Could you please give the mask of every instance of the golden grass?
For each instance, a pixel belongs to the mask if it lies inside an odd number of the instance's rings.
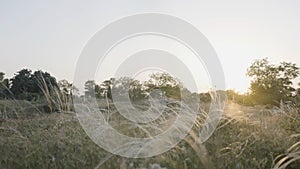
[[[16,108],[11,112],[7,111],[11,109],[1,109],[0,132],[0,168],[80,168],[125,168],[129,169],[140,168],[150,168],[153,166],[164,168],[195,169],[207,168],[205,169],[233,168],[242,169],[260,169],[268,168],[281,169],[286,168],[295,169],[300,168],[299,160],[300,140],[299,142],[300,124],[298,114],[298,110],[288,107],[283,107],[279,110],[268,109],[261,107],[246,107],[231,103],[229,103],[223,116],[218,128],[211,137],[205,143],[201,144],[198,137],[198,130],[202,123],[197,124],[187,137],[174,148],[167,152],[156,157],[141,159],[129,159],[116,156],[105,151],[92,142],[82,129],[74,113],[58,113],[46,114],[36,111],[36,115],[29,118],[23,115],[35,111],[34,108],[30,109],[20,109]],[[10,113],[18,114],[16,117],[10,118]],[[7,103],[6,100],[5,105],[13,104],[18,105],[15,103]]]

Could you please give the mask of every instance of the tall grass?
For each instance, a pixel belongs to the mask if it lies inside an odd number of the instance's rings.
[[[273,165],[273,169],[284,169],[291,165],[293,163],[300,159],[300,141],[299,141],[298,141],[289,148],[287,149],[286,153],[280,155],[275,158],[274,162],[276,162],[274,166]],[[300,134],[290,136],[293,138],[298,138],[298,140],[299,140]]]
[[[209,103],[201,105],[199,113],[192,129],[184,139],[172,149],[160,155],[149,158],[138,159],[124,158],[107,152],[95,144],[86,134],[80,125],[74,113],[46,114],[36,105],[30,102],[13,100],[0,100],[0,107],[1,116],[0,125],[0,168],[93,168],[114,169],[120,168],[135,169],[139,168],[196,169],[217,169],[221,168],[250,169],[263,169],[268,168],[281,169],[285,168],[292,169],[299,169],[300,147],[299,135],[300,131],[299,110],[289,105],[282,105],[278,108],[269,109],[262,106],[246,107],[228,102],[226,109],[217,129],[207,141],[202,143],[199,137],[199,132],[202,128],[209,109]],[[152,126],[159,123],[167,128],[172,121],[171,116],[164,115],[154,123],[148,126],[134,125],[123,118],[116,110],[113,103],[105,99],[98,102],[98,109],[115,129],[124,134],[131,136],[149,137],[163,132]],[[45,97],[47,106],[52,106],[52,111],[68,112],[73,109],[65,106],[72,102],[67,99],[55,88],[47,91],[45,80],[41,79],[39,85],[42,89]],[[175,107],[170,106],[166,111],[177,110],[175,104],[171,104]],[[29,118],[28,114],[37,114]],[[170,114],[177,115],[176,112]]]
[[[287,117],[287,121],[281,124],[289,131],[287,132],[291,134],[291,136],[286,138],[290,143],[297,142],[293,144],[285,151],[285,152],[279,155],[274,159],[273,164],[273,169],[283,169],[291,167],[292,168],[298,166],[299,168],[300,152],[300,128],[299,126],[300,122],[299,109],[294,107],[295,106],[281,104],[278,112],[276,113],[280,113]]]
[[[72,96],[65,95],[59,88],[58,86],[54,86],[50,81],[46,81],[46,80],[40,71],[40,76],[37,76],[37,84],[42,92],[47,104],[47,106],[50,110],[48,111],[52,112],[56,111],[63,112],[69,112],[73,110],[72,101]]]

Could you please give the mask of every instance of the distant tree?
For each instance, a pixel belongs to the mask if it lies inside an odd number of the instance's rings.
[[[139,80],[135,80],[131,78],[127,77],[122,77],[118,79],[113,79],[112,84],[112,89],[111,89],[108,87],[108,93],[110,93],[111,92],[109,90],[113,90],[114,94],[118,96],[127,96],[129,95],[130,100],[133,101],[139,101],[145,99],[147,95],[145,89],[143,85]]]
[[[211,94],[208,92],[204,93],[200,93],[199,95],[201,103],[202,102],[206,103],[211,102],[212,98],[211,99]]]
[[[167,73],[154,73],[150,75],[150,77],[149,82],[154,85],[157,86],[178,86],[179,84],[179,82],[173,77],[169,74]]]
[[[0,81],[1,83],[4,79],[4,77],[5,73],[1,72],[0,73]]]
[[[142,100],[147,98],[147,92],[145,90],[145,86],[138,80],[132,80],[130,83],[129,93],[130,97],[131,100],[134,101]]]
[[[84,86],[85,92],[85,96],[88,97],[95,97],[95,88],[96,84],[94,80],[90,80],[86,81]]]
[[[267,58],[255,61],[247,70],[247,75],[252,78],[251,85],[250,87],[252,100],[257,104],[269,104],[278,105],[282,101],[290,101],[295,93],[296,90],[292,87],[292,82],[299,74],[299,69],[295,64],[287,62],[283,62],[278,65],[270,64]]]
[[[0,99],[4,99],[8,97],[9,95],[9,79],[5,79],[5,74],[2,72],[0,72]]]
[[[11,91],[17,99],[22,99],[31,100],[39,98],[41,96],[45,96],[49,97],[53,94],[51,93],[58,88],[58,85],[56,80],[55,77],[51,76],[49,73],[41,71],[35,71],[32,75],[32,71],[28,69],[23,69],[19,71],[15,74],[15,75],[11,80],[11,85],[10,89]]]
[[[100,95],[104,98],[106,98],[112,100],[112,88],[115,83],[116,83],[116,79],[115,78],[111,78],[109,79],[104,81],[100,84],[99,88],[99,92],[101,93]]]
[[[166,97],[174,99],[180,99],[181,97],[181,90],[182,86],[180,82],[175,78],[170,75],[171,74],[165,73],[155,73],[150,75],[150,79],[146,82],[147,90],[149,92],[154,89],[158,89],[162,91]]]
[[[103,98],[103,93],[100,86],[101,85],[95,84],[95,97],[99,99],[99,98]]]
[[[132,78],[126,77],[122,77],[118,79],[117,79],[112,82],[111,80],[105,83],[107,84],[106,86],[108,94],[108,96],[112,89],[113,91],[116,97],[117,96],[125,96],[123,95],[127,96],[129,93],[130,84],[133,80]]]
[[[19,71],[15,74],[15,75],[11,80],[11,87],[10,89],[13,94],[15,95],[13,96],[20,99],[25,98],[28,93],[32,85],[31,72],[31,70],[27,69],[23,69]]]

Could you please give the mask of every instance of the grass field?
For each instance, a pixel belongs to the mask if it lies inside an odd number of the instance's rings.
[[[177,168],[182,169],[214,169],[212,168],[220,169],[264,169],[279,168],[300,169],[300,163],[296,160],[300,158],[300,126],[299,113],[298,109],[287,106],[269,109],[261,106],[249,107],[242,106],[234,103],[227,103],[225,112],[217,129],[211,137],[203,144],[199,144],[194,140],[197,135],[197,130],[192,130],[189,136],[174,148],[167,152],[156,157],[141,159],[130,159],[117,156],[105,151],[95,144],[85,133],[79,123],[75,113],[71,112],[59,113],[42,113],[39,109],[35,109],[27,102],[21,102],[13,103],[3,102],[0,105],[0,168],[6,169],[14,168],[18,169],[35,168],[82,168],[125,169],[144,168],[157,169],[162,168],[173,169]]]

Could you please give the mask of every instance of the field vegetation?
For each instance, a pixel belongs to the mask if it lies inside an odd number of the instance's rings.
[[[150,76],[149,80],[142,82],[126,77],[118,79],[112,78],[104,81],[99,84],[93,80],[88,80],[85,84],[85,94],[79,94],[78,89],[71,83],[65,80],[57,81],[55,77],[46,72],[24,69],[16,73],[12,79],[6,79],[4,73],[0,73],[0,168],[101,168],[105,169],[109,168],[132,169],[142,168],[157,169],[163,168],[168,169],[249,169],[300,169],[300,89],[293,83],[299,74],[299,68],[294,64],[286,62],[276,65],[269,63],[267,59],[255,61],[248,69],[247,74],[252,80],[248,93],[242,94],[232,90],[201,93],[192,93],[174,78],[165,73],[157,73]],[[146,110],[151,104],[151,99],[157,97],[165,101],[167,109],[164,113],[175,112],[174,115],[162,116],[165,118],[170,117],[166,124],[171,123],[181,102],[185,97],[192,100],[200,99],[200,105],[199,112],[192,129],[186,137],[172,149],[160,155],[149,158],[125,158],[110,153],[102,149],[89,138],[79,123],[74,105],[75,99],[87,102],[92,98],[96,99],[99,113],[103,113],[111,125],[120,132],[126,135],[143,137],[148,135],[137,127],[127,123],[119,113],[115,106],[112,91],[121,91],[126,86],[128,87],[130,99],[135,108]],[[225,109],[217,128],[211,137],[202,144],[199,137],[199,130],[203,129],[203,124],[209,111],[211,103],[215,101],[216,96],[227,94]],[[152,91],[157,89],[161,92],[154,96]]]

